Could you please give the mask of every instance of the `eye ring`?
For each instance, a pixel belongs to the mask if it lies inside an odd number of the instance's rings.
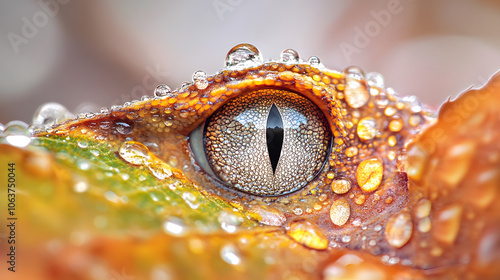
[[[325,117],[318,107],[305,97],[293,91],[278,89],[259,89],[234,98],[223,105],[202,124],[190,134],[190,145],[196,160],[201,168],[205,170],[208,174],[232,189],[259,196],[279,196],[291,193],[303,188],[316,177],[323,167],[331,151],[332,135]],[[272,150],[281,145],[279,141],[269,141],[269,136],[279,136],[279,129],[274,131],[277,118],[281,118],[283,135],[281,141],[282,149],[277,152]],[[275,158],[272,163],[273,154]]]

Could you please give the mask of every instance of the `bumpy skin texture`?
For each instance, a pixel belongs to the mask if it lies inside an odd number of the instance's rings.
[[[496,203],[500,179],[500,134],[496,129],[500,124],[500,76],[496,76],[482,89],[469,91],[442,106],[437,117],[410,99],[401,99],[388,90],[370,85],[349,75],[304,63],[292,64],[268,62],[239,70],[225,70],[207,78],[208,85],[200,87],[193,83],[165,96],[137,102],[110,112],[68,121],[36,134],[37,140],[25,150],[2,144],[2,164],[14,161],[27,182],[20,196],[31,203],[18,206],[25,217],[20,230],[30,241],[19,246],[19,258],[32,266],[15,274],[20,279],[98,279],[102,278],[133,279],[410,279],[486,279],[500,276],[500,204]],[[247,194],[224,185],[203,171],[198,165],[189,146],[190,133],[230,99],[265,88],[285,89],[306,97],[323,112],[333,135],[332,150],[321,172],[304,188],[283,196],[264,197]],[[33,185],[36,181],[49,185],[51,190],[49,196]],[[71,187],[83,180],[88,186],[88,190],[75,192]],[[79,152],[96,146],[99,154]],[[173,223],[181,226],[181,233],[168,227]],[[2,270],[2,277],[12,275]]]

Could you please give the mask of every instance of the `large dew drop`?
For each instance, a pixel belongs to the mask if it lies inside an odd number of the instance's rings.
[[[33,125],[39,125],[37,126],[47,127],[63,121],[67,119],[74,117],[64,106],[58,103],[50,102],[52,103],[47,103],[40,106],[36,111],[33,117]]]
[[[154,91],[154,96],[159,97],[164,97],[166,96],[171,97],[169,96],[172,92],[171,88],[167,85],[163,84],[161,84],[157,86]]]
[[[20,147],[25,147],[29,145],[31,141],[31,139],[27,124],[21,121],[12,121],[7,124],[2,135],[5,140],[4,141],[13,146]]]
[[[164,221],[163,226],[163,230],[168,234],[175,236],[182,236],[186,234],[186,228],[182,220],[178,218],[174,217],[171,217]]]
[[[345,198],[341,198],[335,201],[334,201],[331,207],[330,212],[330,218],[333,224],[340,226],[344,225],[348,220],[350,216],[350,208],[349,204]]]
[[[133,141],[127,141],[121,145],[119,150],[119,154],[123,159],[129,163],[136,165],[143,165],[147,164],[150,159],[149,151],[147,147],[141,143]]]
[[[356,178],[361,189],[365,192],[372,192],[376,190],[379,186],[382,180],[383,174],[384,169],[382,161],[377,158],[371,158],[363,161],[358,165],[356,173]]]
[[[260,51],[254,46],[250,44],[239,44],[234,47],[230,50],[226,56],[225,63],[226,67],[232,70],[239,70],[244,68],[257,66],[263,63],[263,57]]]
[[[307,220],[300,219],[291,222],[286,228],[286,234],[294,240],[299,243],[305,246],[310,248],[320,250],[328,248],[328,240],[322,231],[318,226]]]
[[[223,260],[227,263],[233,265],[238,265],[241,263],[241,259],[239,251],[236,247],[230,244],[228,244],[221,248],[220,255],[222,259]]]
[[[396,248],[400,248],[406,244],[409,240],[412,234],[413,229],[413,225],[411,217],[409,213],[404,212],[396,215],[390,218],[387,224],[385,231],[385,237],[387,242],[392,246]]]
[[[280,55],[280,61],[287,64],[291,64],[298,63],[299,61],[299,55],[295,50],[291,49],[287,49],[283,51],[282,52]]]
[[[208,84],[207,75],[204,71],[200,70],[197,71],[193,73],[192,79],[197,89],[201,90],[207,88]]]

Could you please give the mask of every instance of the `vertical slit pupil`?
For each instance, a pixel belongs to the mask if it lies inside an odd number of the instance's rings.
[[[284,135],[282,118],[277,107],[273,104],[270,110],[267,121],[266,132],[266,138],[268,150],[273,171],[275,173],[277,165],[279,161],[281,152]]]

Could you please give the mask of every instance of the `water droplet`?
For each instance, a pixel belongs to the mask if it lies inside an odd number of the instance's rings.
[[[207,88],[208,84],[207,75],[204,71],[200,70],[197,71],[193,73],[192,79],[197,89],[201,90]]]
[[[234,214],[227,211],[222,211],[219,216],[218,220],[222,229],[229,233],[234,233],[237,229],[237,227],[241,225],[242,221],[240,217],[239,217]]]
[[[295,50],[291,49],[286,49],[280,53],[280,61],[287,64],[291,64],[298,63],[299,61],[299,55]]]
[[[388,276],[380,266],[373,262],[363,259],[356,255],[352,254],[344,254],[333,263],[326,266],[323,272],[323,279],[333,280],[354,279],[361,279],[380,280],[388,279],[392,278]]]
[[[322,202],[326,201],[328,197],[326,194],[321,194],[318,198],[319,201]]]
[[[345,86],[344,93],[345,99],[349,106],[353,108],[359,108],[363,106],[367,103],[370,98],[370,95],[365,85],[358,80],[347,75],[345,77]]]
[[[223,260],[227,263],[233,265],[238,265],[241,263],[241,259],[240,254],[236,247],[230,244],[221,248],[220,255]]]
[[[88,147],[88,142],[83,140],[79,140],[78,139],[77,144],[80,148],[84,149]]]
[[[423,199],[420,199],[415,207],[415,216],[418,218],[424,218],[429,216],[431,209],[431,204],[430,200],[426,198],[421,198]]]
[[[332,189],[335,193],[339,194],[343,194],[347,193],[350,189],[351,187],[351,183],[349,180],[341,179],[340,180],[336,180],[332,181],[331,186]]]
[[[357,227],[361,226],[361,220],[358,218],[357,218],[352,221],[352,225]],[[366,240],[366,237],[365,238]]]
[[[257,219],[260,223],[267,225],[274,226],[279,226],[283,225],[286,220],[286,216],[283,213],[283,212],[275,208],[266,205],[262,205],[260,206],[253,206],[248,210],[251,214],[251,216],[253,216],[252,214],[256,214],[258,216]]]
[[[451,204],[440,209],[435,215],[435,221],[433,224],[433,229],[432,233],[436,240],[448,244],[452,244],[455,240],[458,234],[460,227],[461,218],[463,209],[461,205],[457,204]]]
[[[308,61],[310,65],[315,66],[315,67],[319,66],[321,62],[320,63],[320,59],[316,56],[311,56],[313,57],[310,57]]]
[[[57,123],[59,123],[74,116],[62,105],[57,103],[50,102],[52,103],[47,103],[40,106],[36,111],[33,117],[33,125],[41,125],[45,127],[51,126]]]
[[[172,97],[171,95],[172,91],[170,87],[169,86],[164,84],[161,84],[157,86],[154,91],[154,96],[157,97],[166,97],[164,96]]]
[[[393,265],[397,264],[400,260],[400,259],[396,257],[393,257],[388,260],[388,264]]]
[[[134,123],[130,121],[126,120],[119,120],[115,121],[115,127],[117,132],[121,134],[126,135],[132,133],[132,132],[134,128]]]
[[[345,151],[345,155],[348,157],[353,157],[357,155],[358,153],[358,148],[355,146],[350,146],[352,147],[348,147]]]
[[[92,149],[91,151],[90,149],[90,153],[96,157],[98,157],[100,154],[99,150]]]
[[[100,110],[101,114],[108,114],[110,111],[110,109],[106,107],[102,107]]]
[[[13,146],[19,147],[23,148],[29,145],[31,141],[31,136],[28,130],[28,124],[21,121],[12,121],[6,124],[5,130],[4,130],[2,135],[7,143]]]
[[[172,120],[165,120],[165,126],[170,127],[173,125],[174,121]]]
[[[358,122],[357,131],[357,136],[363,140],[370,140],[374,138],[376,136],[377,132],[377,127],[375,119],[374,119],[370,117],[367,117],[362,119]]]
[[[328,248],[328,240],[319,227],[308,220],[300,219],[291,222],[286,228],[286,232],[292,239],[301,244],[307,247],[320,250]]]
[[[5,126],[1,123],[0,124],[0,134],[5,130]]]
[[[348,76],[355,79],[360,80],[364,78],[364,73],[362,69],[356,66],[351,66],[346,68],[345,67],[344,72],[345,76]]]
[[[298,206],[293,209],[294,214],[299,216],[303,214],[303,209],[300,207]]]
[[[122,144],[119,150],[119,155],[126,161],[132,164],[137,165],[145,165],[150,159],[149,151],[147,147],[141,143],[133,141],[127,141]]]
[[[164,221],[163,226],[164,231],[169,234],[176,236],[182,236],[186,233],[186,229],[182,220],[178,218],[174,217],[169,217],[168,219]]]
[[[187,204],[193,209],[197,209],[199,207],[200,203],[198,199],[193,193],[189,192],[184,192],[182,195],[182,197]]]
[[[392,135],[388,138],[388,142],[387,140],[389,146],[393,147],[397,144],[397,140],[396,136]]]
[[[147,161],[146,163],[148,168],[153,175],[154,176],[159,180],[163,180],[172,176],[174,174],[173,173],[169,166],[158,160],[153,160],[155,161]]]
[[[374,227],[374,231],[378,232],[379,231],[383,228],[382,227],[381,225],[375,225]]]
[[[366,78],[368,85],[377,87],[382,88],[384,88],[385,84],[384,83],[384,77],[379,73],[375,72],[371,72],[366,75]]]
[[[78,193],[83,193],[87,191],[89,186],[87,182],[83,180],[80,180],[76,182],[73,187],[74,191]]]
[[[373,247],[376,246],[377,243],[375,239],[374,241],[373,239],[369,241],[369,246]]]
[[[393,116],[397,113],[397,109],[395,107],[391,106],[387,106],[384,111],[384,114],[387,116]]]
[[[372,159],[367,159],[363,161],[358,165],[356,173],[356,178],[361,189],[366,192],[372,192],[378,188],[382,180],[384,170],[382,161],[377,158],[370,158]]]
[[[349,243],[351,241],[351,237],[348,235],[344,235],[341,240],[342,240],[343,243]]]
[[[418,115],[414,115],[410,116],[410,117],[408,121],[409,124],[414,127],[418,125],[422,122],[422,118]]]
[[[389,125],[389,129],[393,132],[400,132],[403,127],[403,121],[400,119],[396,119],[391,121],[390,121]]]
[[[418,222],[418,230],[423,233],[429,232],[431,228],[431,222],[430,218],[426,217],[422,219]]]
[[[357,194],[355,198],[355,202],[356,204],[361,205],[365,202],[366,198],[364,194]]]
[[[127,181],[130,177],[130,175],[126,173],[121,173],[120,176],[122,179],[122,180]]]
[[[389,103],[389,101],[387,97],[384,92],[382,92],[376,96],[375,97],[375,104],[380,108],[385,108]]]
[[[333,224],[340,226],[344,225],[348,220],[350,216],[350,208],[349,204],[345,198],[341,198],[339,199],[334,201],[330,209],[330,218]]]
[[[422,108],[421,102],[419,100],[416,96],[404,96],[401,101],[403,102],[406,108],[410,109],[413,113],[417,113],[421,112]]]
[[[111,191],[107,191],[104,195],[105,198],[110,201],[114,203],[116,203],[120,202],[120,197],[113,192]]]
[[[234,70],[239,70],[250,67],[254,67],[263,63],[263,58],[261,52],[254,46],[250,44],[239,44],[234,47],[230,50],[226,56],[225,60],[225,64],[227,68]]]
[[[388,243],[392,246],[396,248],[400,248],[406,244],[410,238],[412,234],[413,228],[413,224],[409,213],[404,212],[398,214],[391,217],[388,222],[385,229],[385,237]]]
[[[78,159],[77,161],[77,165],[79,169],[84,170],[89,170],[90,168],[90,161],[86,159]]]

